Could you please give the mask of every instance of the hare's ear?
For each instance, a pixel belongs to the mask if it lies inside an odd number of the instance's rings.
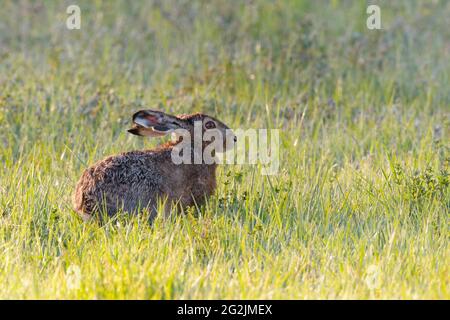
[[[166,135],[170,130],[166,132],[164,131],[161,132],[156,130],[152,127],[148,128],[140,126],[135,124],[132,128],[127,131],[135,135],[141,136],[160,137]]]
[[[181,121],[174,116],[169,115],[162,112],[150,110],[143,110],[136,112],[133,116],[133,127],[127,131],[136,135],[157,137],[165,135],[176,129],[182,127]]]

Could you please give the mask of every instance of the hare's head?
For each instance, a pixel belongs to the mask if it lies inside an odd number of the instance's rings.
[[[171,133],[175,135],[178,141],[182,136],[184,141],[185,137],[190,137],[193,146],[195,139],[200,139],[201,146],[205,147],[213,142],[222,145],[224,151],[233,148],[237,139],[231,129],[219,120],[207,115],[199,113],[187,115],[181,115],[173,116],[159,111],[151,110],[143,110],[136,112],[133,116],[133,127],[127,131],[133,134],[142,136],[159,137]]]

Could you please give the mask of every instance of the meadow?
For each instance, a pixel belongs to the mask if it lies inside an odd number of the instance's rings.
[[[7,299],[359,299],[449,299],[450,126],[450,1],[222,1],[0,1],[0,24],[0,298]],[[143,216],[118,216],[103,223],[83,222],[72,209],[72,192],[84,168],[111,154],[156,146],[162,140],[138,138],[127,133],[133,112],[150,107],[173,113],[203,112],[216,117],[231,127],[280,129],[280,168],[277,175],[260,175],[260,165],[227,165],[219,167],[218,190],[205,206],[167,219],[157,218],[151,226]],[[366,26],[368,2],[381,6],[382,30],[369,30]],[[81,30],[66,29],[66,7],[74,3],[81,7]]]

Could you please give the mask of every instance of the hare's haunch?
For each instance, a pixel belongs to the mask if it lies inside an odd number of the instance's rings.
[[[88,218],[103,210],[109,215],[113,215],[120,210],[126,212],[135,213],[143,209],[147,209],[155,216],[159,200],[166,201],[166,210],[170,210],[172,205],[177,204],[184,208],[195,204],[200,206],[216,189],[216,163],[198,162],[176,164],[172,159],[172,150],[184,140],[180,138],[176,141],[161,145],[152,150],[128,152],[108,157],[98,162],[86,170],[82,175],[76,187],[74,198],[74,208],[84,218]],[[236,138],[225,124],[212,117],[202,114],[172,116],[159,111],[143,110],[133,114],[133,128],[127,131],[135,135],[157,137],[181,130],[189,133],[194,140],[194,123],[201,124],[202,134],[209,130],[216,130],[223,139],[223,149],[228,148],[233,145]],[[201,146],[202,152],[209,143],[202,142]],[[192,146],[191,153],[194,154],[193,141]]]

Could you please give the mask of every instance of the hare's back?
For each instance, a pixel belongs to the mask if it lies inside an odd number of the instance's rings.
[[[158,168],[158,156],[150,152],[134,151],[108,157],[98,162],[89,168],[84,172],[77,185],[74,198],[75,210],[81,213],[90,214],[103,203],[106,205],[109,214],[113,214],[118,209],[117,204],[121,204],[125,210],[131,211],[139,205],[144,206],[149,203],[154,201],[157,196],[161,191],[162,178]]]
[[[151,184],[155,184],[159,183],[161,178],[159,174],[157,156],[153,152],[133,151],[108,157],[98,162],[88,169],[89,172],[93,180],[104,185],[110,184],[116,188],[121,185]]]

